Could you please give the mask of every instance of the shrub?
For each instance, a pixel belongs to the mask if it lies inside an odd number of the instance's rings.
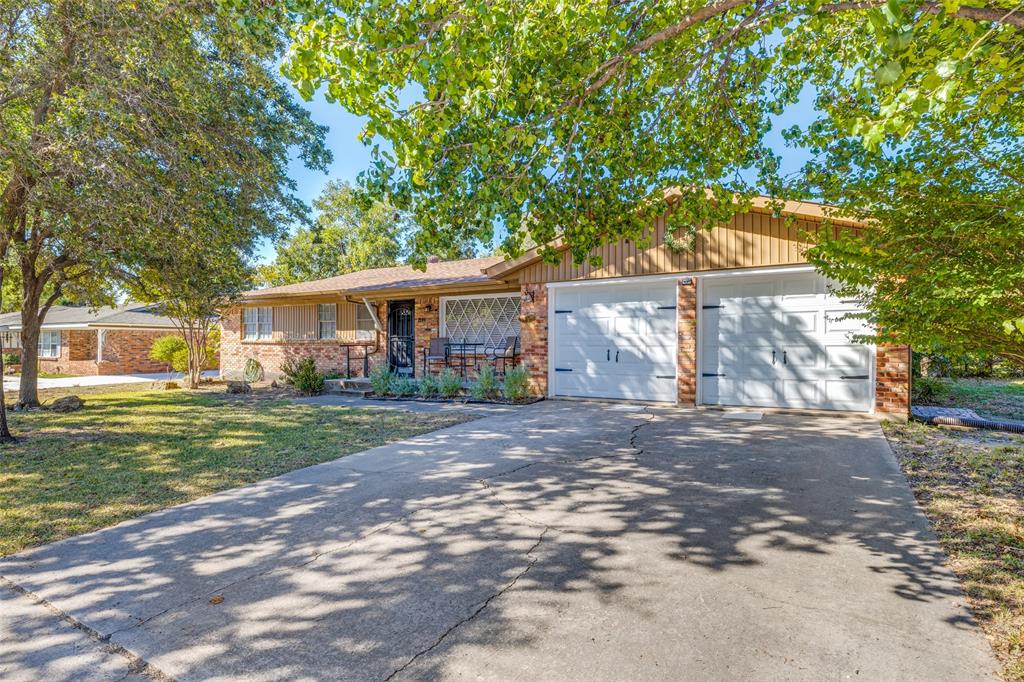
[[[341,373],[337,370],[332,370],[325,373],[324,378],[328,380],[336,380],[341,378]]]
[[[188,372],[188,349],[185,341],[180,335],[167,335],[156,338],[150,348],[150,358],[158,362],[162,362],[177,372]]]
[[[925,404],[933,403],[938,401],[949,394],[950,389],[948,383],[942,379],[934,377],[921,376],[913,379],[912,384],[912,403]]]
[[[370,372],[370,383],[374,393],[379,396],[386,396],[392,394],[392,389],[393,377],[390,371],[387,367],[379,367]]]
[[[503,385],[503,392],[507,400],[518,401],[527,398],[529,394],[529,376],[525,368],[521,366],[516,366],[506,372]]]
[[[246,361],[243,371],[243,377],[246,383],[255,383],[263,380],[264,376],[264,369],[258,360],[254,358],[249,358]]]
[[[416,394],[418,388],[416,383],[411,377],[405,376],[401,376],[394,381],[392,389],[395,395],[399,397],[410,397]]]
[[[477,380],[471,390],[473,397],[480,400],[487,400],[495,398],[499,395],[500,389],[499,383],[495,375],[493,368],[489,365],[484,365],[479,372]]]
[[[9,352],[5,352],[3,355],[3,362],[5,366],[16,365],[20,364],[21,359],[19,353]]]
[[[440,388],[438,379],[432,375],[428,374],[422,378],[419,383],[419,395],[423,398],[428,399],[436,397],[440,393]]]
[[[281,369],[285,376],[288,383],[292,384],[297,390],[306,395],[316,395],[322,392],[324,387],[324,377],[316,368],[314,358],[307,357],[294,364],[290,362],[283,364]]]
[[[446,398],[453,398],[459,396],[462,390],[462,378],[449,368],[446,367],[440,374],[438,378],[439,390],[440,394]]]

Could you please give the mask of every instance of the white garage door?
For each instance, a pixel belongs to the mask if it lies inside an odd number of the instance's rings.
[[[851,335],[864,332],[863,321],[845,317],[857,308],[828,294],[825,279],[813,272],[767,277],[707,278],[703,284],[701,328],[701,397],[705,404],[796,407],[858,411],[870,411],[873,399],[872,371],[873,347],[852,342]]]
[[[676,289],[674,281],[641,284],[593,285],[552,288],[553,315],[551,335],[552,393],[561,396],[594,397],[674,402],[676,398]]]

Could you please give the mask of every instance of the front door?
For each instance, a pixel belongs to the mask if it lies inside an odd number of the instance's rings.
[[[414,334],[414,301],[409,300],[390,301],[388,309],[388,354],[389,366],[392,372],[409,375],[413,374],[415,361],[414,352],[415,343]]]

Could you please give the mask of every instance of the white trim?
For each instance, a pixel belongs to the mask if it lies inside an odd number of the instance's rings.
[[[695,351],[695,361],[694,365],[695,377],[695,399],[694,406],[697,407],[703,404],[702,388],[703,352],[702,334],[703,320],[703,277],[697,277],[695,289],[695,303],[696,307],[694,335]]]
[[[103,362],[103,352],[105,343],[105,339],[107,330],[102,328],[96,330],[97,336],[97,351],[96,360],[97,364]]]
[[[762,268],[741,268],[722,270],[689,271],[669,274],[652,275],[585,280],[576,280],[546,283],[547,289],[576,286],[594,286],[674,280],[684,277],[728,277],[782,273],[812,272],[816,271],[812,265],[793,265]]]
[[[554,389],[554,345],[553,347],[555,333],[554,316],[554,297],[548,290],[547,295],[547,320],[546,324],[547,338],[547,398],[555,398]],[[551,289],[550,284],[546,289]]]
[[[496,298],[521,296],[521,290],[510,290],[503,292],[491,292],[476,294],[455,295],[447,296],[440,296],[440,302],[442,303],[448,300],[457,300],[491,298]]]

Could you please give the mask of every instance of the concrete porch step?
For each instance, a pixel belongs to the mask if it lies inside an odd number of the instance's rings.
[[[352,379],[326,379],[324,389],[326,393],[364,396],[372,391],[369,380],[362,378],[356,378]]]

